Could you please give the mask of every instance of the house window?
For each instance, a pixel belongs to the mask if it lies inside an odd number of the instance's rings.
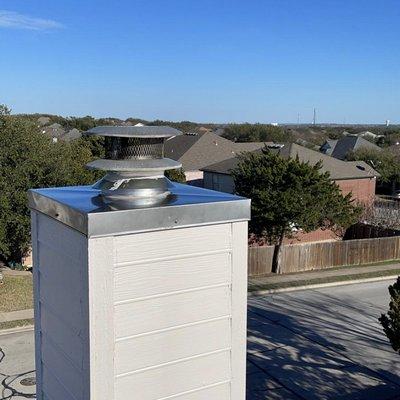
[[[215,173],[213,174],[212,175],[212,189],[215,190],[220,190],[220,182],[219,175]]]

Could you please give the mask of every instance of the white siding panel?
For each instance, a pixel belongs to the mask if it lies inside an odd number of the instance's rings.
[[[56,249],[62,254],[72,256],[77,259],[86,259],[87,249],[87,239],[84,235],[73,229],[43,214],[38,214],[40,215],[38,227],[38,234],[37,239],[41,242]]]
[[[50,369],[43,365],[42,368],[42,374],[43,390],[44,398],[48,398],[50,400],[76,400],[81,399],[73,396],[57,379]]]
[[[40,271],[41,275],[45,275],[48,279],[56,281],[57,280],[63,283],[66,288],[75,292],[74,295],[80,295],[81,293],[83,271],[81,262],[77,259],[72,257],[65,257],[61,255],[52,247],[40,242],[41,250],[39,255]]]
[[[77,399],[83,398],[83,375],[81,371],[76,369],[65,356],[52,345],[48,339],[44,335],[42,342],[42,361],[47,369],[51,370],[52,375],[56,376],[58,381],[65,387],[69,389],[67,390]]]
[[[78,292],[76,287],[70,287],[65,284],[59,279],[54,280],[45,274],[40,274],[41,287],[45,287],[45,290],[41,290],[40,299],[41,303],[51,309],[64,321],[71,326],[73,330],[78,331],[83,326],[84,320],[84,311],[82,305],[81,293]],[[80,286],[78,284],[73,286]]]
[[[79,368],[82,369],[84,368],[82,356],[84,352],[84,345],[83,341],[85,338],[79,336],[72,331],[70,326],[69,326],[53,314],[49,309],[42,305],[41,310],[41,324],[42,330],[45,334],[48,333],[55,344],[62,351],[69,356],[73,364]]]
[[[121,377],[116,379],[116,400],[124,400],[132,398],[133,394],[137,399],[144,400],[157,400],[182,393],[197,389],[217,383],[226,381],[230,379],[230,352],[222,352],[189,360],[152,369]]]
[[[115,308],[115,319],[116,338],[119,338],[168,328],[200,321],[230,315],[230,286],[222,286],[213,288],[181,293],[139,301],[116,305]]]
[[[63,224],[38,212],[37,216],[34,249],[36,276],[35,286],[40,286],[36,290],[36,309],[37,324],[40,329],[40,341],[37,345],[38,357],[36,362],[38,366],[38,377],[37,386],[40,399],[43,393],[50,399],[82,400],[88,398],[89,391],[88,340],[88,326],[87,263],[87,239],[83,235]],[[41,366],[43,370],[43,376],[41,372]]]
[[[209,252],[227,249],[231,248],[231,235],[230,224],[218,224],[220,225],[205,226],[182,229],[177,229],[166,231],[151,232],[133,235],[122,236],[116,237],[117,264],[124,263],[137,262],[144,260],[189,255],[195,253]]]
[[[137,265],[132,265],[120,267],[115,270],[115,301],[120,301],[155,295],[165,293],[190,289],[219,284],[230,284],[231,280],[230,253],[220,253],[189,258],[185,258],[173,260],[167,260]]]
[[[134,371],[140,369],[174,361],[220,350],[230,348],[231,344],[230,319],[225,317],[225,319],[206,322],[190,326],[137,337],[130,339],[116,342],[116,347],[115,362],[116,374],[121,374]]]
[[[187,393],[170,398],[170,400],[230,400],[230,386],[229,382],[224,384],[221,384],[192,392],[191,393]]]
[[[78,261],[72,258],[62,256],[62,254],[57,253],[49,246],[40,243],[41,249],[39,254],[40,276],[41,285],[46,289],[41,291],[40,300],[58,313],[62,319],[70,324],[76,329],[80,329],[83,323],[83,318],[84,314],[82,297],[84,292],[82,289],[83,277],[83,271],[82,264]]]

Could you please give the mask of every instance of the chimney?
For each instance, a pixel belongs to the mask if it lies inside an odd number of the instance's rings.
[[[106,136],[106,159],[92,162],[87,167],[105,171],[105,176],[93,186],[66,187],[30,190],[28,198],[31,210],[35,309],[35,334],[37,399],[111,400],[200,399],[245,400],[246,346],[247,252],[247,222],[250,217],[250,200],[236,196],[172,182],[164,177],[164,170],[181,167],[179,163],[162,157],[164,140],[181,133],[171,127],[97,127],[87,134]]]

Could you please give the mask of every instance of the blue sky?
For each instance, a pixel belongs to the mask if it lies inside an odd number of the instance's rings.
[[[400,87],[400,2],[396,0],[196,0],[34,0],[0,0],[0,103],[6,103],[16,112],[39,112],[65,115],[84,115],[126,117],[131,116],[149,119],[190,120],[206,122],[296,122],[299,113],[301,122],[311,122],[313,106],[317,108],[317,120],[321,122],[348,122],[382,123],[387,119],[399,123]]]

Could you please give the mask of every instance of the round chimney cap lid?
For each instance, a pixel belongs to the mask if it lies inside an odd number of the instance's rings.
[[[127,137],[150,138],[167,138],[182,135],[182,132],[174,128],[167,126],[97,126],[85,132],[86,135],[110,136],[113,137]]]
[[[177,169],[182,167],[182,164],[180,162],[166,158],[161,159],[121,160],[115,160],[101,159],[95,160],[86,164],[88,169],[92,169],[117,172],[136,172],[134,173],[143,172],[162,173],[166,170]]]

